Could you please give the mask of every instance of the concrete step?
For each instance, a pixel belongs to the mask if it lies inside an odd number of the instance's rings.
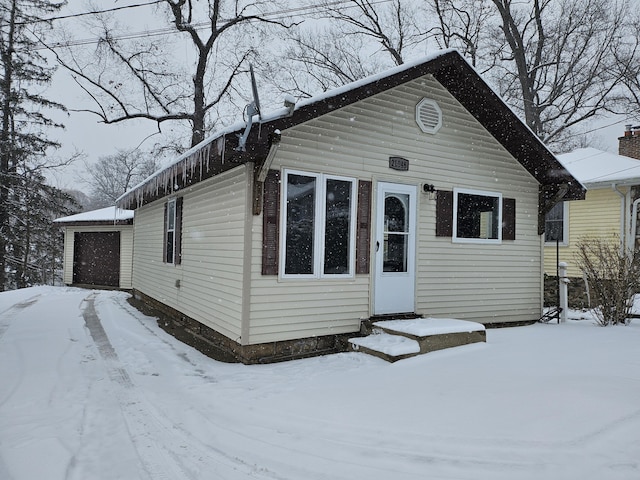
[[[486,331],[484,325],[476,322],[445,318],[416,318],[414,319],[388,320],[373,323],[374,333],[368,336],[350,339],[349,343],[353,351],[362,351],[379,357],[391,362],[410,357],[443,349],[480,342],[486,342]]]

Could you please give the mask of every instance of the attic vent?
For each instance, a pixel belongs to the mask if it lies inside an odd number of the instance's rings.
[[[416,105],[416,121],[421,130],[426,133],[434,134],[439,130],[442,125],[442,112],[435,100],[424,98]]]

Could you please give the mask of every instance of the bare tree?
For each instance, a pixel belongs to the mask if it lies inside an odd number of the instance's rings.
[[[237,76],[244,71],[247,59],[251,57],[263,39],[262,27],[267,25],[288,26],[283,22],[268,16],[266,12],[278,12],[278,2],[227,0],[210,0],[199,2],[188,0],[162,0],[159,7],[163,16],[170,18],[174,32],[163,32],[162,42],[151,33],[132,42],[105,19],[101,22],[101,41],[96,51],[87,56],[71,47],[60,53],[60,48],[52,48],[59,62],[73,74],[75,80],[94,102],[94,107],[86,110],[96,115],[101,122],[111,124],[137,119],[146,119],[160,124],[173,121],[188,122],[191,132],[190,146],[200,143],[216,122],[215,111],[235,92]],[[179,34],[181,50],[188,49],[185,55],[175,56],[176,42],[171,39],[170,33]]]
[[[329,18],[342,28],[343,35],[351,37],[361,35],[366,37],[381,50],[388,54],[395,65],[402,65],[406,60],[406,55],[412,48],[423,40],[416,19],[417,9],[412,1],[404,0],[391,0],[387,2],[378,2],[370,0],[349,0],[345,2],[336,2],[328,0],[324,0],[320,4],[324,17]]]
[[[628,2],[605,0],[535,0],[525,3],[512,0],[492,0],[499,15],[499,35],[494,36],[495,67],[491,71],[491,77],[498,86],[500,92],[510,105],[520,112],[527,125],[546,143],[560,145],[571,127],[602,114],[620,111],[626,99],[618,87],[621,77],[615,54],[626,47],[626,38],[629,34]]]
[[[283,86],[279,90],[301,97],[309,97],[321,91],[326,91],[374,74],[382,69],[380,62],[365,53],[365,45],[362,38],[357,36],[345,36],[342,31],[334,26],[329,26],[319,30],[297,30],[288,38],[290,46],[282,54],[286,62],[275,63],[269,74],[269,78],[278,78]]]
[[[96,207],[103,207],[115,204],[115,200],[138,183],[157,171],[160,166],[155,156],[134,150],[118,150],[115,154],[101,157],[93,165],[85,164],[87,172],[84,182],[88,184],[93,202]]]
[[[489,27],[493,12],[491,0],[427,0],[427,10],[438,22],[426,32],[426,36],[437,44],[439,48],[456,48],[468,59],[473,66],[478,66],[481,47],[486,46],[487,38],[490,34]]]

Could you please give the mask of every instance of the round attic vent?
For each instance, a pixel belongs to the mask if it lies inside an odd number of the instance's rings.
[[[442,125],[442,112],[436,101],[424,97],[416,106],[416,121],[421,130],[426,133],[434,134],[439,130]]]

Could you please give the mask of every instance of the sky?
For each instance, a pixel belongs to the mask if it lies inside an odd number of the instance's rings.
[[[634,480],[640,477],[640,320],[634,319],[629,326],[598,327],[589,313],[571,311],[567,322],[487,330],[487,342],[453,348],[390,363],[358,351],[273,364],[249,366],[216,362],[159,329],[155,318],[143,315],[127,302],[127,292],[41,286],[0,293],[0,478],[7,480],[223,479],[228,480],[411,480],[427,478],[441,480]]]
[[[51,173],[48,177],[51,183],[61,188],[76,189],[87,191],[88,187],[80,180],[86,177],[86,163],[90,165],[100,157],[115,153],[117,149],[149,148],[160,138],[157,134],[157,125],[152,122],[132,121],[115,125],[106,125],[99,123],[97,117],[89,113],[72,112],[68,115],[58,117],[66,126],[66,130],[56,132],[55,137],[63,146],[56,154],[63,158],[68,158],[78,151],[85,154],[87,161],[76,161],[73,165]],[[90,99],[75,83],[66,71],[60,67],[54,77],[54,81],[46,93],[47,97],[66,105],[71,109],[80,109],[92,106]],[[590,135],[594,142],[592,146],[617,154],[617,138],[623,134],[625,125],[629,121],[625,118],[605,118],[592,125],[585,127],[585,131],[594,131]],[[118,20],[137,32],[164,25],[158,24],[151,7],[147,6],[120,11],[113,14]],[[75,38],[95,38],[90,32],[83,31],[76,19],[58,20],[55,26],[62,25],[73,29]],[[89,4],[84,1],[69,2],[61,14],[68,15],[90,10]],[[145,2],[130,0],[124,1],[104,0],[98,3],[98,8],[104,9]],[[263,99],[263,104],[277,104],[281,99]],[[242,112],[238,111],[238,119],[242,119]],[[91,44],[85,48],[95,48]]]

